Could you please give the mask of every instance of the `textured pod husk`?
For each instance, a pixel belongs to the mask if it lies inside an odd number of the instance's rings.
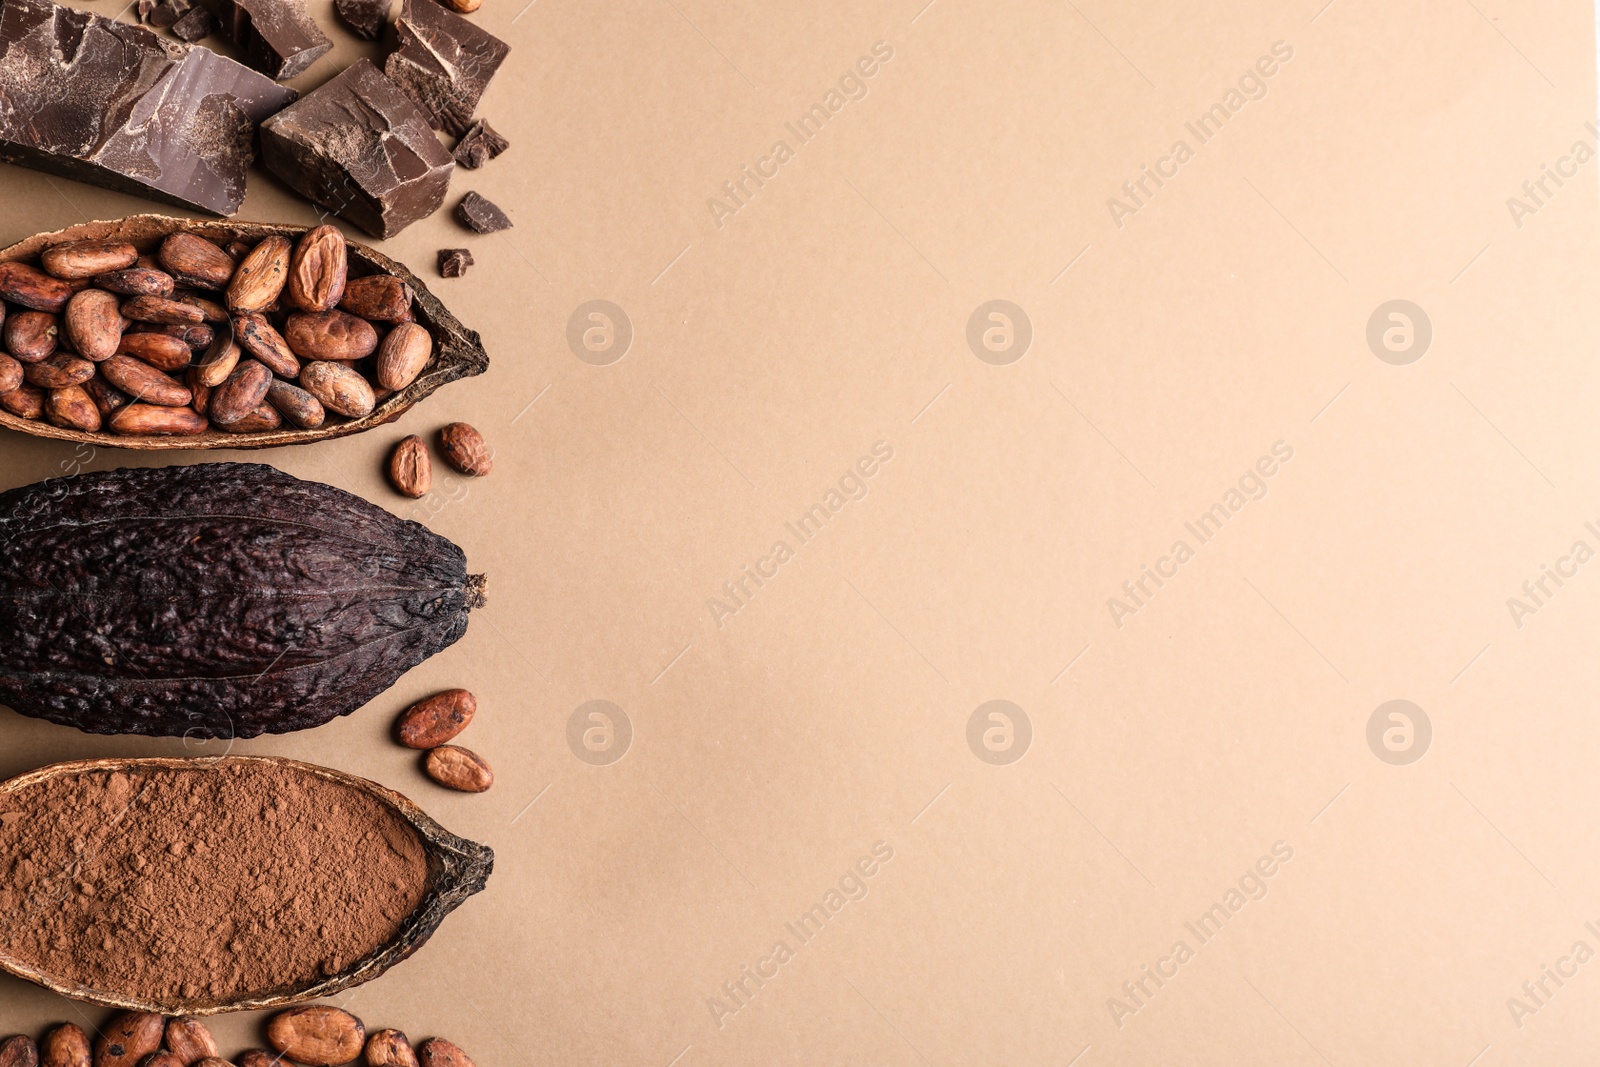
[[[306,443],[350,435],[392,422],[443,385],[461,378],[484,373],[490,361],[478,333],[465,327],[405,265],[359,242],[346,241],[351,272],[391,274],[408,284],[415,294],[413,309],[416,321],[428,329],[434,340],[434,357],[422,374],[407,387],[386,398],[365,416],[308,430],[288,426],[272,431],[236,434],[213,428],[194,436],[124,436],[107,432],[85,432],[20,418],[0,410],[0,425],[37,436],[110,447],[144,450],[251,449]],[[166,236],[180,231],[211,239],[256,241],[276,234],[295,241],[312,227],[282,224],[264,224],[224,220],[205,221],[143,213],[116,220],[88,222],[57,231],[37,234],[0,251],[0,262],[36,259],[43,249],[66,241],[107,240],[131,243],[142,253],[154,252]]]
[[[482,576],[468,576],[463,551],[450,541],[342,490],[298,479],[261,464],[217,463],[88,473],[46,481],[0,494],[0,701],[19,712],[92,732],[201,737],[249,737],[314,727],[362,706],[423,660],[454,643],[467,629],[469,610],[484,603]]]
[[[339,973],[304,987],[284,989],[230,1001],[148,1001],[111,990],[89,988],[67,976],[47,974],[10,957],[0,945],[0,969],[73,999],[126,1010],[155,1013],[166,1016],[207,1016],[239,1011],[276,1008],[333,995],[377,977],[418,950],[432,936],[447,915],[485,887],[495,863],[493,849],[450,833],[408,798],[377,783],[333,769],[285,758],[229,755],[220,757],[100,759],[53,764],[0,783],[0,796],[14,794],[51,778],[97,771],[133,773],[156,768],[221,771],[237,763],[250,763],[334,781],[367,794],[390,808],[418,832],[427,858],[428,873],[423,898],[393,939]]]

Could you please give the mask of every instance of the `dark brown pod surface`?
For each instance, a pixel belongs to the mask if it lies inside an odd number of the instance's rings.
[[[312,727],[355,710],[391,686],[402,673],[458,640],[468,627],[468,610],[483,604],[482,577],[468,577],[463,552],[449,541],[339,489],[291,477],[265,465],[221,463],[81,474],[0,493],[0,700],[19,712],[97,733],[248,737]]]

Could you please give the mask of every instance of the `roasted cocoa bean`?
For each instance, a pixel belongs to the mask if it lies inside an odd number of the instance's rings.
[[[458,688],[444,691],[415,704],[401,714],[396,723],[396,739],[405,747],[421,750],[434,749],[452,740],[467,728],[474,716],[477,708],[475,697],[467,690]]]
[[[93,279],[95,285],[110,292],[126,296],[150,295],[160,297],[171,297],[175,287],[174,279],[163,270],[135,266],[99,275]]]
[[[391,454],[388,466],[388,473],[392,486],[402,495],[413,498],[421,498],[431,489],[431,460],[426,445],[420,437],[412,435],[401,440]]]
[[[79,385],[47,390],[45,408],[46,417],[56,425],[89,433],[98,432],[102,425],[102,416],[90,395]]]
[[[174,1018],[167,1022],[165,1032],[165,1048],[176,1057],[181,1067],[190,1067],[198,1061],[219,1056],[219,1050],[214,1038],[207,1026],[198,1020],[190,1018]]]
[[[270,369],[256,359],[241,360],[223,382],[214,388],[208,402],[207,416],[213,424],[220,428],[226,428],[247,418],[262,405],[273,377]]]
[[[17,417],[29,420],[37,420],[43,416],[45,395],[44,391],[34,386],[24,384],[8,392],[0,394],[0,408]]]
[[[430,750],[424,760],[425,773],[438,784],[457,791],[476,793],[487,791],[493,785],[494,773],[485,759],[470,750],[459,746],[445,745]],[[428,1042],[418,1049],[419,1058],[425,1065],[428,1061],[423,1054]]]
[[[426,329],[414,323],[401,323],[393,328],[384,338],[378,350],[375,375],[379,386],[396,391],[406,388],[420,375],[432,354],[432,337]]]
[[[316,313],[300,312],[289,315],[283,335],[291,350],[302,359],[311,360],[355,361],[366,358],[377,348],[378,340],[376,331],[370,323],[346,312],[336,310]]]
[[[125,1012],[116,1016],[102,1029],[94,1048],[93,1067],[134,1067],[147,1056],[159,1049],[164,1036],[164,1021],[161,1015],[136,1012]]]
[[[352,418],[361,418],[371,413],[376,402],[372,387],[361,375],[345,362],[313,362],[305,365],[299,377],[301,386],[318,399],[327,409]]]
[[[267,1022],[266,1035],[269,1044],[281,1054],[307,1067],[333,1067],[351,1062],[361,1055],[365,1042],[365,1029],[360,1019],[340,1009],[320,1005],[292,1009],[275,1015]]]
[[[308,231],[300,240],[293,255],[286,293],[287,303],[303,312],[321,312],[335,308],[341,301],[347,282],[348,256],[346,243],[342,232],[332,225],[323,225]]]
[[[121,310],[123,317],[137,321],[164,324],[192,325],[203,322],[205,317],[202,309],[189,303],[155,296],[135,296],[124,301]]]
[[[40,1067],[91,1067],[91,1047],[86,1033],[79,1027],[70,1023],[65,1023],[48,1030],[40,1046]]]
[[[118,354],[99,365],[100,373],[114,386],[135,401],[169,407],[185,407],[192,401],[192,393],[187,387],[146,363],[127,355]]]
[[[233,320],[235,338],[245,352],[267,365],[275,374],[288,379],[296,378],[300,372],[300,363],[283,337],[262,314],[247,314],[239,316]]]
[[[3,325],[5,348],[12,356],[25,363],[37,362],[48,357],[57,350],[60,333],[59,319],[55,314],[34,310],[25,310],[12,313],[5,321]]]
[[[221,248],[209,241],[196,235],[180,232],[167,236],[160,247],[159,258],[162,265],[179,283],[204,289],[221,290],[229,283],[235,268],[234,262]]]
[[[0,298],[28,309],[47,312],[60,312],[75,291],[69,284],[24,263],[9,261],[0,263]]]
[[[67,304],[63,318],[65,332],[76,351],[86,359],[97,362],[108,358],[117,351],[125,326],[125,321],[120,311],[118,299],[114,294],[98,289],[87,289],[74,295]]]
[[[364,1053],[365,1067],[419,1067],[416,1055],[405,1033],[395,1029],[382,1029],[371,1034],[367,1041]]]
[[[487,475],[492,469],[492,454],[480,432],[469,424],[458,422],[446,425],[439,432],[439,447],[442,456],[449,466],[461,473],[475,477]]]
[[[129,267],[137,262],[140,255],[134,246],[123,242],[90,240],[58,244],[43,251],[40,258],[43,270],[58,278],[71,280],[92,278],[97,275]]]
[[[115,411],[108,420],[109,430],[120,435],[137,436],[190,436],[202,433],[208,428],[207,420],[191,408],[184,406],[160,406],[143,403],[131,403]]]
[[[410,311],[414,295],[410,287],[399,278],[388,275],[373,275],[349,280],[339,307],[343,310],[367,320],[389,322],[400,321]]]
[[[193,359],[192,349],[180,338],[157,332],[124,333],[120,340],[116,354],[136,358],[160,370],[175,371],[187,367]]]
[[[221,385],[233,371],[241,358],[241,348],[228,336],[217,336],[193,369],[197,381],[208,387],[214,388]]]
[[[78,385],[94,376],[95,364],[68,353],[58,353],[43,361],[27,365],[24,369],[24,379],[29,384],[48,389],[58,389]]]
[[[285,286],[290,261],[291,243],[287,238],[275,235],[266,237],[240,260],[226,292],[227,308],[234,312],[259,312],[274,304]]]
[[[326,413],[320,401],[306,390],[276,377],[268,388],[267,401],[275,407],[288,422],[301,429],[316,429],[325,423]]]

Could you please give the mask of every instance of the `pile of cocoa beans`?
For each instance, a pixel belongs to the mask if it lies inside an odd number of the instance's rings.
[[[361,1062],[368,1067],[476,1067],[459,1047],[446,1040],[434,1037],[413,1048],[404,1032],[388,1028],[368,1034],[361,1020],[340,1008],[318,1005],[282,1011],[268,1020],[264,1033],[270,1049],[249,1049],[230,1061],[221,1058],[216,1042],[206,1026],[196,1019],[124,1011],[112,1018],[92,1041],[80,1027],[67,1022],[48,1031],[39,1043],[22,1034],[0,1041],[0,1067],[298,1067],[333,1067]]]
[[[339,229],[325,224],[307,232],[297,244],[282,236],[221,244],[184,231],[166,237],[155,255],[142,256],[132,243],[78,240],[45,248],[37,264],[0,262],[0,408],[23,419],[43,419],[69,429],[130,435],[194,435],[213,429],[235,433],[318,428],[330,420],[364,418],[383,398],[412,384],[433,356],[434,339],[412,314],[413,292],[403,280],[387,275],[349,277],[346,241]]]

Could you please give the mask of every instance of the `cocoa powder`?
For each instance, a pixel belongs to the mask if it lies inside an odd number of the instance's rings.
[[[62,776],[0,798],[0,951],[50,974],[152,1000],[230,999],[244,993],[266,993],[332,976],[393,939],[426,892],[427,859],[418,833],[382,803],[340,782],[284,774],[271,766],[236,762],[223,773],[159,767],[130,774],[98,771]]]

